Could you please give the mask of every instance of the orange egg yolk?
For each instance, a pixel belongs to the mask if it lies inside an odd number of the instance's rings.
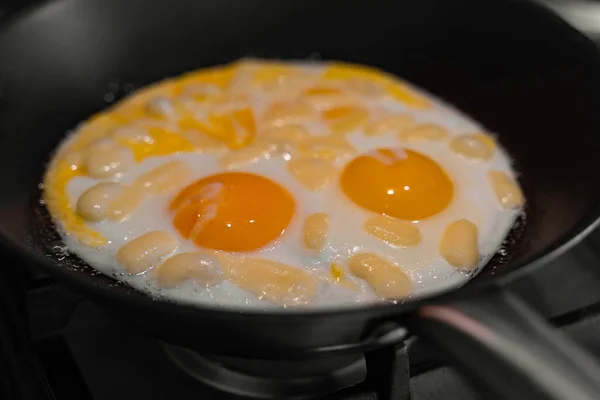
[[[356,158],[347,164],[341,176],[341,186],[345,194],[355,203],[369,210],[405,220],[420,220],[435,215],[444,209],[450,202],[453,196],[453,184],[442,168],[431,159],[419,153],[410,150],[400,149],[378,149]]]
[[[233,172],[218,174],[201,179],[189,185],[176,195],[171,202],[170,209],[175,213],[173,224],[180,234],[202,247],[218,250],[238,252],[252,251],[261,248],[279,237],[285,230],[294,214],[294,200],[287,190],[267,178],[249,173]]]

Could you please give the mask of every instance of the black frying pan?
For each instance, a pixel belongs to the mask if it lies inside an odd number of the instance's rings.
[[[480,385],[511,399],[600,399],[600,370],[583,353],[547,327],[518,299],[501,289],[505,283],[534,270],[585,236],[600,217],[600,58],[594,45],[550,12],[525,1],[442,0],[357,2],[353,1],[207,1],[126,0],[82,1],[62,0],[35,6],[6,19],[0,31],[0,235],[5,246],[21,254],[26,261],[43,267],[71,287],[164,340],[204,352],[250,358],[298,358],[354,353],[394,343],[402,338],[403,326],[422,335],[448,353]],[[507,247],[508,256],[496,256],[481,274],[463,288],[434,297],[398,305],[387,304],[328,312],[251,312],[184,306],[152,299],[93,271],[73,256],[58,255],[53,247],[59,243],[43,208],[38,206],[38,185],[46,159],[67,130],[131,88],[196,68],[230,61],[246,55],[281,58],[322,57],[374,65],[408,79],[457,106],[499,134],[499,140],[514,157],[528,201],[526,222],[512,236]]]

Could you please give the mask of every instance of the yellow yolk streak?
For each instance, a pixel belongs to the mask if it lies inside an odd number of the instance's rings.
[[[72,234],[85,245],[92,246],[103,246],[107,241],[105,237],[86,225],[84,219],[79,216],[71,206],[66,190],[68,182],[76,177],[85,175],[82,167],[71,162],[69,157],[81,152],[85,152],[86,147],[98,140],[106,136],[106,132],[115,129],[125,123],[121,117],[108,114],[97,114],[82,125],[75,137],[66,144],[44,177],[44,201],[54,218],[60,221],[66,231]]]
[[[338,80],[359,79],[380,85],[385,91],[388,94],[397,100],[406,104],[411,107],[419,109],[425,109],[431,107],[431,102],[413,91],[401,82],[399,78],[394,77],[376,68],[345,63],[336,63],[329,64],[324,76],[324,80]]]
[[[66,187],[69,181],[78,176],[83,176],[82,171],[71,169],[71,163],[62,159],[49,171],[45,178],[44,191],[44,201],[54,218],[62,223],[64,229],[68,232],[73,235],[83,244],[92,247],[103,246],[107,241],[105,237],[91,228],[87,227],[83,218],[78,215],[70,204],[69,199],[66,193]]]

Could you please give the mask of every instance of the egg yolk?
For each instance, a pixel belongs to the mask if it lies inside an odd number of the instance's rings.
[[[420,220],[435,215],[444,209],[451,201],[453,194],[453,184],[442,168],[431,159],[419,153],[410,150],[400,149],[378,149],[356,158],[347,164],[341,176],[341,187],[345,194],[355,203],[369,210],[405,220]]]
[[[172,199],[170,208],[175,214],[173,221],[174,226],[183,237],[190,239],[199,246],[216,250],[243,252],[255,250],[265,246],[283,234],[294,213],[294,202],[292,196],[284,188],[264,177],[248,173],[234,172],[218,174],[201,179],[187,186]]]

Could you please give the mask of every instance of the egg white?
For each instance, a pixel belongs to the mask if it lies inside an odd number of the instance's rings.
[[[406,249],[393,247],[367,234],[363,228],[366,220],[377,215],[356,205],[343,194],[337,181],[320,192],[311,192],[300,184],[288,171],[283,158],[275,157],[238,169],[267,177],[287,189],[295,200],[295,215],[282,236],[264,248],[247,254],[277,261],[308,270],[317,275],[328,276],[332,260],[343,265],[351,255],[363,251],[374,252],[396,264],[408,275],[414,286],[413,298],[462,285],[478,272],[498,250],[518,216],[520,210],[505,210],[500,207],[487,178],[488,170],[499,170],[514,178],[510,158],[501,148],[497,148],[492,159],[484,162],[467,159],[451,151],[447,141],[399,142],[395,134],[369,137],[357,130],[349,135],[348,139],[360,154],[382,147],[411,149],[428,156],[437,162],[447,173],[454,185],[454,196],[449,206],[437,215],[416,223],[423,239],[416,247]],[[115,252],[128,241],[152,230],[166,231],[178,239],[179,245],[174,254],[199,250],[196,245],[180,236],[172,224],[172,216],[167,205],[180,188],[170,193],[146,199],[127,221],[119,222],[104,221],[96,223],[87,222],[88,226],[106,237],[109,243],[100,248],[90,248],[79,243],[67,233],[59,231],[69,249],[97,270],[123,281],[152,295],[192,304],[205,303],[239,307],[267,308],[274,306],[226,281],[210,288],[188,280],[178,287],[163,289],[157,287],[149,272],[132,276],[116,261]],[[480,256],[477,270],[469,274],[458,271],[438,254],[438,244],[443,231],[451,222],[463,218],[468,219],[478,227]],[[443,126],[453,135],[485,131],[480,125],[451,107],[418,89],[411,89],[430,99],[433,106],[427,110],[416,111],[394,101],[387,101],[383,106],[389,110],[410,113],[418,122],[432,122]],[[142,174],[173,159],[185,162],[195,174],[190,182],[224,171],[219,166],[220,154],[179,153],[145,159],[114,182],[129,183]],[[377,301],[376,297],[365,281],[347,275],[361,288],[359,293],[338,285],[322,284],[318,297],[311,303],[310,308],[335,307]],[[302,245],[302,225],[307,216],[317,212],[328,214],[330,219],[328,237],[324,250],[318,255],[307,254]],[[100,181],[87,177],[76,177],[67,184],[67,192],[73,208],[83,192]],[[349,159],[338,161],[340,171]]]

